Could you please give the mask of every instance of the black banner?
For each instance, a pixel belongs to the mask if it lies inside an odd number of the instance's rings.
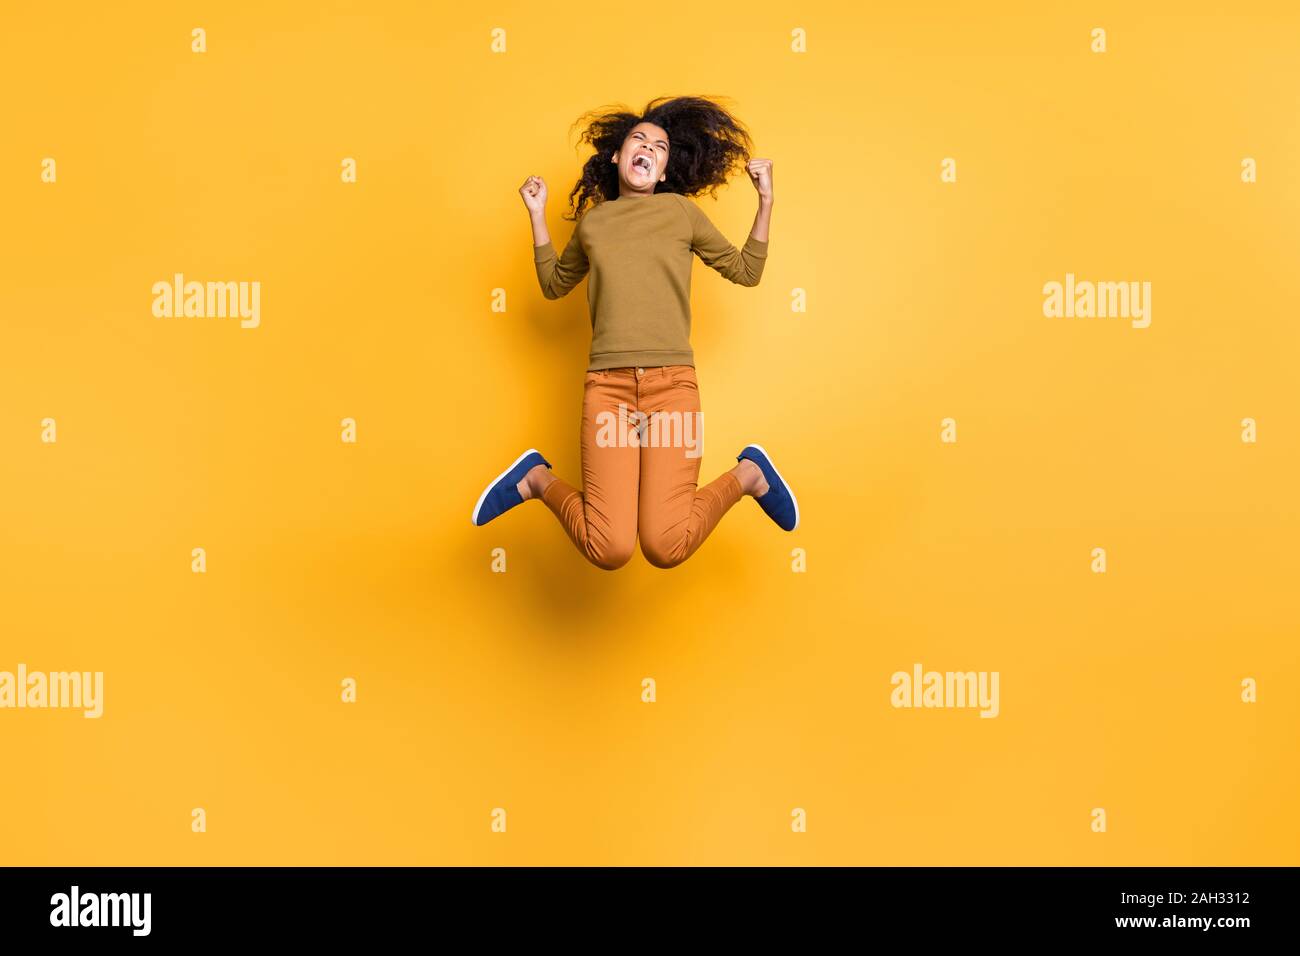
[[[902,933],[921,944],[953,938],[976,942],[1107,937],[1175,947],[1207,939],[1223,946],[1294,931],[1296,869],[1284,868],[121,868],[16,868],[0,871],[0,922],[7,938],[97,945],[109,941],[192,943],[259,941],[381,942],[423,935],[433,942],[464,937],[490,942],[512,937],[534,942],[667,942],[678,929],[696,939],[808,939],[832,930],[864,941]]]

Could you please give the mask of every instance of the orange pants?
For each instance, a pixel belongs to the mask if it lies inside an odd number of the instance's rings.
[[[702,449],[702,420],[695,369],[688,365],[606,369],[586,372],[581,430],[582,493],[558,478],[550,483],[541,497],[583,555],[602,569],[614,570],[629,562],[639,535],[643,556],[655,567],[668,568],[681,563],[696,551],[729,508],[744,495],[739,482],[729,471],[697,490]]]

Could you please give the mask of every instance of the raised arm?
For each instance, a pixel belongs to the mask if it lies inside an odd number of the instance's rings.
[[[558,299],[574,288],[588,272],[589,264],[575,228],[562,254],[557,256],[549,235],[545,214],[547,191],[545,183],[540,177],[530,176],[521,188],[520,193],[529,212],[533,236],[535,265],[539,283],[543,296],[548,299]]]
[[[694,202],[684,197],[680,200],[690,220],[692,228],[692,249],[703,262],[732,282],[747,286],[756,286],[760,281],[768,251],[768,240],[772,200],[771,177],[771,161],[758,159],[749,161],[748,171],[759,194],[759,205],[751,231],[742,248],[738,249],[720,232]]]
[[[746,286],[756,286],[759,282],[764,268],[768,247],[767,241],[757,239],[752,230],[742,248],[738,249],[713,225],[704,212],[690,200],[682,196],[681,203],[691,221],[692,229],[691,249],[704,263],[717,271],[731,282]]]

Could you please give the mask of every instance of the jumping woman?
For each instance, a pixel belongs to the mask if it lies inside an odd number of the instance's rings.
[[[699,392],[690,342],[690,288],[693,254],[734,284],[757,286],[766,261],[772,198],[772,161],[749,158],[751,139],[741,123],[713,101],[698,96],[652,99],[641,115],[620,110],[588,113],[581,140],[595,147],[568,199],[576,227],[562,254],[557,257],[546,222],[547,186],[539,176],[529,176],[519,190],[531,219],[536,272],[544,298],[559,299],[590,273],[587,290],[592,329],[581,422],[582,491],[551,474],[550,465],[536,449],[529,449],[486,487],[471,513],[474,525],[482,525],[524,501],[538,498],[554,513],[577,548],[595,565],[613,571],[629,561],[639,536],[643,556],[655,567],[675,567],[695,552],[724,515],[743,495],[750,494],[781,529],[794,531],[799,519],[796,499],[761,445],[747,445],[737,457],[738,465],[699,489]],[[735,248],[688,197],[717,190],[742,163],[758,193],[758,210],[743,248]]]

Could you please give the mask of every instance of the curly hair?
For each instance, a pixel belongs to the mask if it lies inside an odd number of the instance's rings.
[[[569,214],[562,218],[577,220],[588,206],[619,197],[619,169],[611,160],[633,128],[643,121],[663,127],[669,137],[669,158],[665,171],[666,181],[655,183],[654,192],[675,192],[687,196],[716,192],[738,168],[742,168],[749,158],[753,143],[744,125],[716,101],[726,97],[655,97],[639,115],[622,106],[604,107],[584,113],[571,127],[584,126],[575,148],[589,142],[596,151],[584,164],[581,176],[569,194]]]

